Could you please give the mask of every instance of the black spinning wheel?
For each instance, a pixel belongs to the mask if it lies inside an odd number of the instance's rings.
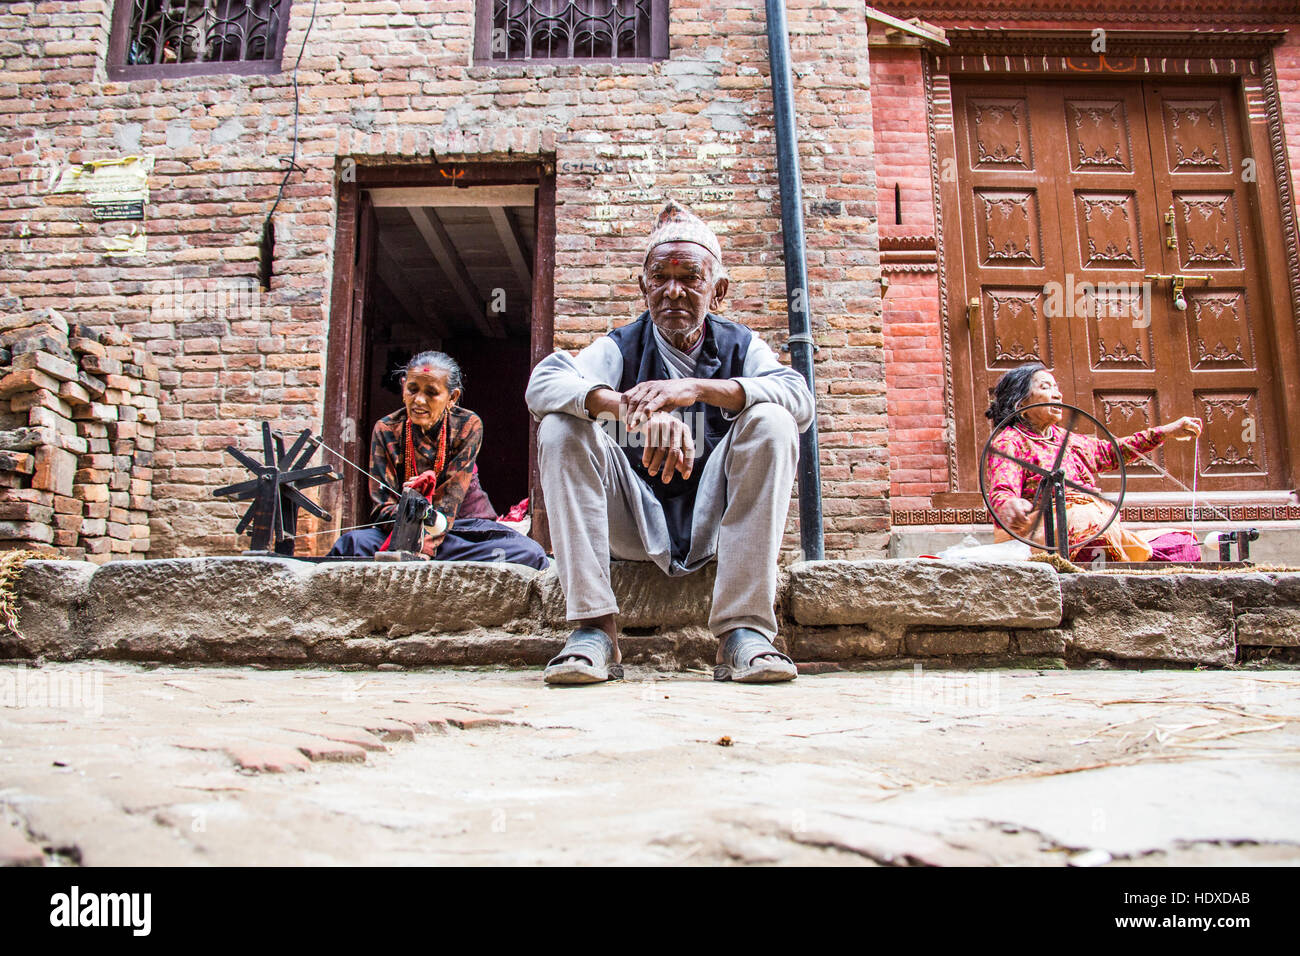
[[[249,480],[216,489],[212,495],[252,501],[235,529],[239,535],[251,526],[251,554],[266,554],[273,547],[276,554],[293,555],[298,509],[302,509],[319,518],[329,520],[329,513],[302,494],[301,490],[339,480],[341,476],[328,465],[306,466],[317,447],[308,428],[302,431],[289,449],[285,449],[283,436],[271,430],[269,423],[262,422],[263,459],[261,463],[230,445],[225,451],[256,476]]]
[[[1092,538],[1079,544],[1080,548],[1101,536],[1119,516],[1126,490],[1126,475],[1122,450],[1114,437],[1103,424],[1085,410],[1064,403],[1046,402],[1027,406],[1009,416],[995,426],[981,454],[979,470],[980,488],[985,507],[994,522],[1014,538],[1035,548],[1046,546],[1068,560],[1071,552],[1066,514],[1066,489],[1085,494],[1100,501],[1110,509],[1109,516]],[[1043,406],[1063,409],[1062,423],[1065,432],[1049,469],[1011,456],[993,447],[994,440],[1026,410]],[[1095,426],[1098,435],[1110,444],[1119,463],[1120,490],[1117,496],[1113,498],[1066,478],[1063,464],[1066,450],[1081,418]],[[1024,537],[1004,524],[989,500],[987,475],[988,465],[993,456],[1011,461],[1029,473],[1040,477],[1040,482],[1031,503],[1032,524]],[[1044,532],[1042,540],[1034,540],[1041,524]]]

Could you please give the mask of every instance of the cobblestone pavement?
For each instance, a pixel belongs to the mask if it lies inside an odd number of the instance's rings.
[[[547,688],[536,671],[444,670],[396,672],[97,665],[0,666],[0,858],[9,863],[158,864],[730,863],[1067,865],[1300,863],[1300,675],[1293,671],[897,671],[806,675],[791,685],[760,687],[714,684],[703,674],[630,673],[625,682],[586,688]]]

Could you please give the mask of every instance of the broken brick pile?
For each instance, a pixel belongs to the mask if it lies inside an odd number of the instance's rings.
[[[12,301],[0,301],[0,550],[22,548],[103,563],[116,558],[142,558],[149,549],[153,454],[160,392],[158,369],[147,352],[122,330],[70,325],[54,308],[8,313]]]

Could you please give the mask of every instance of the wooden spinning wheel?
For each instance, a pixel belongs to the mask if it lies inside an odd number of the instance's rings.
[[[1098,499],[1109,510],[1109,515],[1093,537],[1076,545],[1081,548],[1102,535],[1120,514],[1126,488],[1126,475],[1122,450],[1113,435],[1092,415],[1077,407],[1062,403],[1047,402],[1030,405],[1009,416],[995,426],[980,456],[980,488],[985,506],[993,522],[1014,538],[1035,548],[1046,547],[1068,560],[1071,552],[1066,511],[1066,489]],[[1064,433],[1050,468],[1016,458],[993,447],[994,440],[1017,420],[1024,410],[1049,407],[1062,409]],[[1065,477],[1064,460],[1067,449],[1081,419],[1095,427],[1097,435],[1110,444],[1119,463],[1120,488],[1117,496],[1111,497]],[[988,466],[994,456],[1014,463],[1041,480],[1031,502],[1032,524],[1024,535],[1012,530],[997,512],[989,498]],[[1041,525],[1044,535],[1037,537]]]

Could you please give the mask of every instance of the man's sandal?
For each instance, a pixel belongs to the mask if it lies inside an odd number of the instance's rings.
[[[731,630],[723,639],[721,652],[722,662],[715,666],[713,676],[715,681],[732,681],[748,683],[762,683],[788,681],[797,678],[797,669],[792,659],[780,652],[759,631],[742,627]]]
[[[614,643],[602,628],[582,627],[574,630],[561,652],[547,664],[543,676],[546,683],[561,685],[587,684],[623,679],[624,673],[622,664],[612,662],[615,649]]]

